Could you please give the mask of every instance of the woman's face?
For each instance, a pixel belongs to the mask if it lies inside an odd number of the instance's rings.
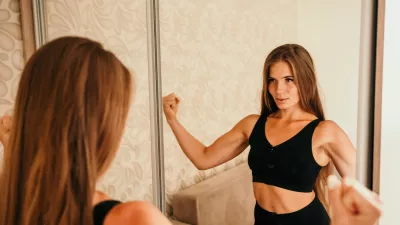
[[[268,83],[268,90],[275,102],[277,106],[280,110],[284,110],[298,105],[299,101],[300,101],[298,89],[294,81],[293,73],[289,64],[283,61],[272,64],[269,71],[270,73],[267,81]]]

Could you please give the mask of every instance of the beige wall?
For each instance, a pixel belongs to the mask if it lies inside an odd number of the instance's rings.
[[[400,134],[400,100],[399,102],[400,91],[399,87],[400,81],[400,62],[399,58],[400,46],[400,34],[398,24],[400,20],[400,2],[397,0],[386,0],[384,45],[383,68],[382,99],[382,118],[377,118],[381,120],[381,138],[380,179],[380,190],[381,198],[384,203],[383,208],[384,212],[381,220],[380,225],[391,225],[400,224],[399,210],[400,198],[400,150],[399,146]]]
[[[299,43],[308,49],[312,55],[315,61],[319,82],[324,100],[325,111],[327,119],[334,120],[348,135],[356,147],[357,144],[358,93],[359,69],[360,34],[361,20],[361,0],[338,0],[334,1],[318,0],[301,0],[299,3],[299,16],[298,25]]]

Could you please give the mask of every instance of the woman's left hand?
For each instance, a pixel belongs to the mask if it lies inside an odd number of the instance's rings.
[[[369,190],[360,183],[352,179],[345,179],[341,182],[335,175],[331,175],[328,179],[329,193],[329,200],[332,214],[331,221],[331,225],[375,225],[378,221],[382,213],[381,208],[381,202],[377,194]]]

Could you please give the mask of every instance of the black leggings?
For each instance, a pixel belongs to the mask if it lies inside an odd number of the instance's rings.
[[[264,209],[257,203],[256,204],[254,212],[255,221],[254,225],[330,225],[330,219],[325,209],[322,204],[316,196],[315,198],[310,204],[299,210],[294,212],[282,214],[278,214],[270,212]]]

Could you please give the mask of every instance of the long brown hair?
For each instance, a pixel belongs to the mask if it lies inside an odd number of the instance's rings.
[[[124,129],[134,87],[130,72],[111,52],[107,51],[98,43],[85,38],[73,37],[64,37],[52,41],[40,48],[28,61],[21,76],[13,116],[13,123],[10,136],[9,145],[5,150],[3,170],[0,179],[0,225],[92,225],[92,201],[97,180],[106,170],[116,154]]]
[[[265,60],[263,72],[263,86],[261,100],[261,114],[265,114],[268,115],[277,111],[278,108],[270,93],[268,91],[268,79],[271,66],[275,63],[282,61],[286,62],[292,68],[295,83],[299,89],[300,101],[300,107],[304,110],[315,115],[321,120],[325,120],[324,110],[320,99],[314,63],[312,58],[308,51],[302,46],[295,44],[285,44],[274,49]],[[328,165],[324,166],[321,170],[313,188],[317,196],[329,213],[329,209],[326,195],[327,177],[333,172],[333,165],[330,161]]]

